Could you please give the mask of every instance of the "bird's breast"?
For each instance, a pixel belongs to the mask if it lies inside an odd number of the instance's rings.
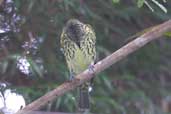
[[[91,62],[85,54],[79,49],[75,50],[75,55],[73,59],[72,58],[70,63],[72,64],[73,71],[77,74],[78,74],[82,72],[88,68],[88,67],[91,63]]]

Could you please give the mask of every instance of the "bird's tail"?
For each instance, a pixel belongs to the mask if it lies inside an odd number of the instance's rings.
[[[90,101],[89,97],[90,99],[89,94],[89,86],[86,84],[84,84],[80,86],[79,89],[79,93],[78,104],[78,108],[79,112],[85,112],[89,111],[90,107]]]

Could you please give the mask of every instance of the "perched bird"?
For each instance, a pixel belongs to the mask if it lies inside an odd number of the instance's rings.
[[[89,24],[85,24],[76,19],[72,19],[68,21],[62,32],[60,41],[61,45],[69,70],[70,74],[70,78],[71,80],[78,74],[82,72],[88,68],[93,68],[94,63],[96,56],[96,50],[95,46],[96,42],[96,38],[95,33],[93,29]],[[89,101],[89,90],[90,82],[86,82],[86,83],[80,86],[79,89],[79,98],[78,105],[79,111],[84,111],[89,110],[90,106]]]

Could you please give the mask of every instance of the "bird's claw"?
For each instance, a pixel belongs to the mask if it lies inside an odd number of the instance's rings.
[[[70,73],[69,80],[70,81],[74,80],[74,74],[72,73]]]
[[[88,66],[88,68],[89,72],[94,73],[95,72],[94,69],[94,64],[93,66],[92,64]]]

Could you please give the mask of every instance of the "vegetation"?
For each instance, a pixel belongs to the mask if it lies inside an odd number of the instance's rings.
[[[26,100],[27,104],[38,98],[59,85],[68,79],[68,70],[66,66],[64,58],[60,50],[59,40],[62,29],[68,19],[74,18],[78,19],[93,26],[95,30],[97,38],[97,46],[98,60],[100,60],[118,49],[126,43],[129,37],[136,33],[141,31],[146,28],[156,25],[171,18],[170,12],[171,10],[171,2],[164,0],[152,0],[147,2],[146,0],[130,0],[126,1],[118,0],[52,0],[16,0],[12,1],[8,0],[0,0],[0,78],[1,82],[8,84],[7,88],[10,88],[23,95]],[[164,35],[164,38],[149,44],[127,58],[111,67],[98,75],[101,75],[94,79],[94,90],[91,94],[92,112],[100,114],[109,114],[113,113],[122,114],[165,114],[171,112],[171,96],[170,83],[171,79],[170,64],[171,49],[170,38]],[[76,90],[57,99],[52,103],[42,109],[43,110],[53,111],[72,112],[76,112]],[[0,90],[3,91],[4,87]]]

